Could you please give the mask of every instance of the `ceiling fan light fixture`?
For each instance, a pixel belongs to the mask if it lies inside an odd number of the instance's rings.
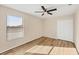
[[[43,13],[46,13],[50,15],[52,15],[51,11],[52,12],[53,11],[57,11],[57,8],[51,9],[49,10],[47,9],[43,6],[41,6],[41,7],[43,11],[44,12],[39,11],[38,13],[42,13],[41,17],[42,16],[46,14]]]

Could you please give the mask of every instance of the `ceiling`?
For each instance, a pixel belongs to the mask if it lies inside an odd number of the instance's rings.
[[[78,4],[74,4],[70,5],[66,4],[7,4],[3,5],[6,6],[20,11],[31,14],[32,15],[34,15],[38,17],[45,18],[50,17],[61,16],[70,15],[74,14],[77,9],[79,6]],[[41,16],[42,13],[35,13],[35,11],[41,11],[42,10],[41,6],[45,6],[46,9],[50,9],[57,8],[57,11],[53,11],[52,13],[53,15],[52,16],[47,14],[46,12],[44,16]]]

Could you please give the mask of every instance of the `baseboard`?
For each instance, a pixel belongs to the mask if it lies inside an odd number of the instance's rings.
[[[79,56],[79,52],[74,42],[74,45]]]
[[[45,38],[54,39],[66,41],[73,43],[75,42],[71,41],[61,39],[55,38],[48,37],[42,36]]]

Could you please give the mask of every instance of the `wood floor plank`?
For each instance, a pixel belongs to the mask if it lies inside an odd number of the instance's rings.
[[[71,48],[61,47],[55,47],[50,53],[50,55],[78,55],[75,48]]]
[[[45,46],[37,45],[31,48],[32,49],[27,50],[25,54],[29,53],[36,54],[45,54],[45,55],[49,53],[49,52],[52,48],[52,46]]]

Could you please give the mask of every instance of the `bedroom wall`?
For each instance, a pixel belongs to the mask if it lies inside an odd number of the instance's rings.
[[[46,37],[57,38],[57,22],[56,21],[58,20],[51,18],[47,18],[49,19],[45,19],[44,24],[44,31],[43,29],[44,33],[45,38]]]
[[[40,18],[27,14],[13,9],[2,6],[0,6],[0,53],[10,49],[16,47],[25,43],[33,40],[38,38],[42,36],[42,23],[40,19]],[[9,15],[22,16],[23,17],[24,25],[24,39],[20,39],[8,41],[6,38],[6,16]]]
[[[78,9],[75,14],[74,17],[74,24],[75,22],[74,29],[74,40],[76,47],[79,53],[79,9]]]
[[[63,40],[72,41],[73,42],[73,16],[72,15],[71,16],[59,16],[59,17],[51,17],[51,18],[47,18],[44,23],[45,24],[45,28],[44,28],[44,36],[46,36],[46,37],[50,37],[50,38],[63,39]],[[60,26],[58,25],[58,21],[63,21],[64,23],[61,24],[65,24],[61,26],[61,25]],[[61,31],[61,29],[64,29],[63,32],[62,32],[58,34],[58,30],[60,30]],[[58,26],[60,27],[63,27],[59,29]],[[65,21],[67,22],[65,23]],[[67,25],[66,23],[68,23]],[[65,26],[64,26],[65,25]],[[66,28],[65,28],[66,27]],[[65,28],[65,29],[64,28]],[[65,30],[66,29],[66,30]],[[67,29],[68,29],[68,30]],[[60,35],[59,35],[60,34]]]

